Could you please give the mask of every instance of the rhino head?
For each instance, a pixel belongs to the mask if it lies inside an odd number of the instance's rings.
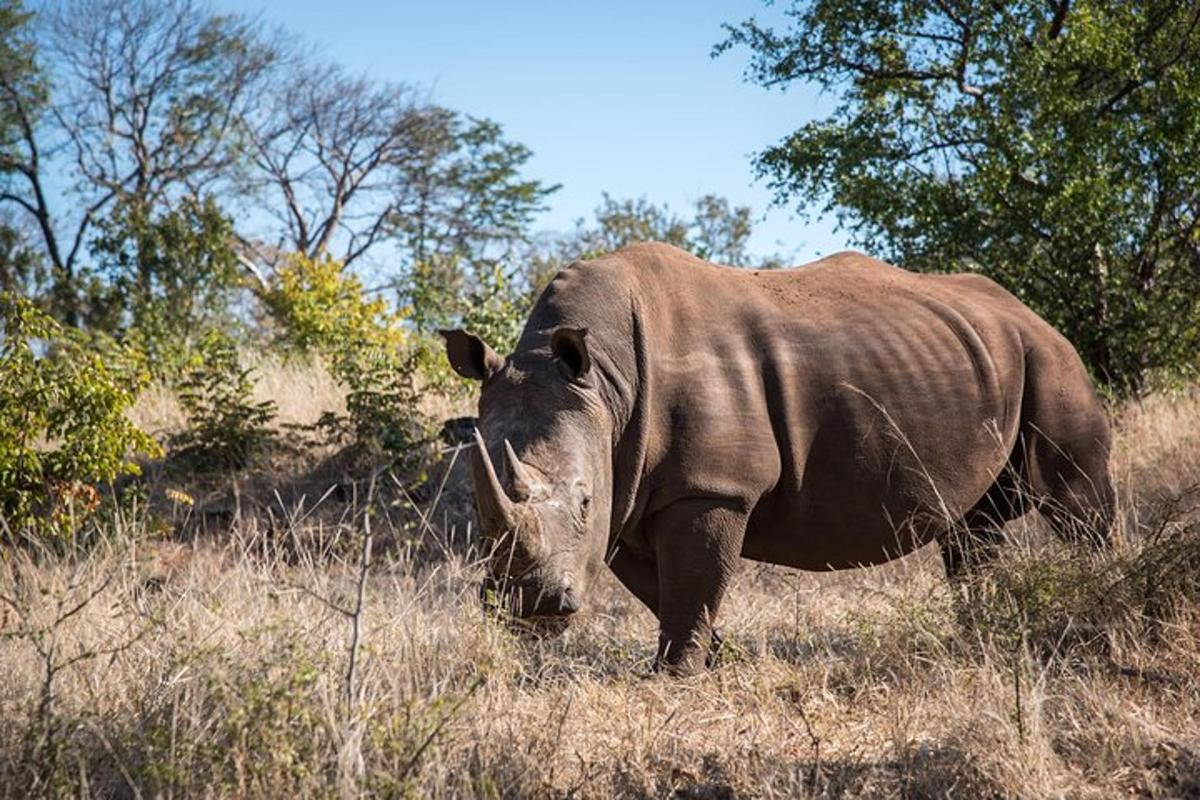
[[[461,376],[482,381],[472,471],[482,536],[492,544],[489,570],[481,594],[498,602],[514,616],[562,625],[583,606],[587,588],[602,562],[610,524],[612,495],[612,422],[596,388],[584,329],[560,327],[550,334],[544,346],[523,349],[503,359],[480,338],[460,330],[442,331],[451,365]]]

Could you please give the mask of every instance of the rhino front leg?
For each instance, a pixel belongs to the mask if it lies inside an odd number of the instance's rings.
[[[641,555],[627,547],[619,545],[608,562],[610,569],[625,587],[633,594],[656,616],[658,615],[659,587],[658,567],[654,558]]]
[[[624,586],[640,600],[654,615],[658,618],[659,590],[658,564],[654,558],[640,555],[627,548],[619,548],[608,562],[611,570]],[[707,662],[709,666],[716,660],[723,643],[723,637],[715,627],[712,631]]]
[[[658,569],[660,635],[656,667],[677,674],[691,674],[701,671],[706,665],[713,642],[720,639],[715,634],[714,624],[723,595],[737,567],[746,527],[746,515],[731,504],[719,504],[708,500],[680,502],[658,514],[651,531]]]

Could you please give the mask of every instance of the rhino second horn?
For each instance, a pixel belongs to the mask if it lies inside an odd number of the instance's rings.
[[[519,502],[527,501],[534,495],[535,479],[530,475],[529,471],[516,455],[507,437],[504,442],[506,457],[506,465],[514,499]]]
[[[482,528],[483,535],[497,537],[516,529],[517,517],[515,505],[505,492],[497,476],[485,444],[477,428],[474,434],[476,449],[472,463],[474,481]]]

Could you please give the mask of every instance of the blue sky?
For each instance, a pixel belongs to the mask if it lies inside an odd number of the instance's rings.
[[[539,225],[548,230],[567,230],[578,217],[590,217],[604,190],[619,198],[644,196],[682,211],[696,198],[711,191],[752,207],[760,218],[752,244],[754,253],[788,253],[798,262],[845,247],[845,238],[829,219],[804,222],[789,209],[768,209],[771,193],[752,175],[751,154],[781,137],[831,104],[806,86],[770,92],[742,82],[746,51],[734,51],[714,60],[708,53],[722,37],[721,23],[749,17],[778,18],[779,12],[753,0],[729,2],[483,2],[398,2],[219,0],[218,8],[259,14],[266,23],[278,23],[310,40],[327,57],[375,77],[424,86],[438,103],[502,123],[508,136],[534,150],[527,174],[562,186]]]

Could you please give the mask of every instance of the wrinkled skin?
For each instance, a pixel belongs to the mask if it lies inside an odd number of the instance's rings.
[[[1113,494],[1107,467],[1110,437],[1106,415],[1073,346],[1012,296],[980,275],[916,275],[859,254],[844,252],[794,270],[740,270],[712,265],[664,244],[641,244],[571,267],[558,274],[536,303],[514,353],[503,359],[471,333],[445,330],[449,360],[458,373],[482,381],[474,477],[483,533],[496,543],[489,586],[516,617],[564,621],[585,606],[588,586],[603,562],[660,619],[659,665],[683,674],[702,668],[724,592],[741,557],[815,571],[883,563],[936,540],[952,579],[984,562],[994,551],[1002,524],[1036,507],[1062,537],[1104,540],[1112,518]]]

